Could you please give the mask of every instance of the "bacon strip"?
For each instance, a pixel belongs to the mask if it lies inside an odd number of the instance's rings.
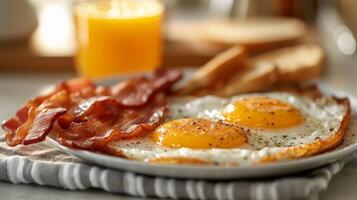
[[[149,77],[139,77],[125,81],[114,86],[112,90],[112,94],[118,102],[125,106],[132,107],[140,106],[145,105],[150,98],[158,91],[167,91],[171,85],[180,79],[182,75],[180,71],[176,70],[166,71],[168,70],[160,70],[156,72],[156,73]]]
[[[118,108],[134,108],[146,105],[150,98],[160,91],[162,92],[166,92],[170,89],[171,85],[178,81],[182,77],[182,73],[178,70],[158,70],[156,73],[148,77],[143,76],[127,80],[120,83],[111,88],[111,95],[110,97],[107,91],[104,96],[97,96],[87,99],[80,103],[79,109],[75,111],[76,117],[80,118],[91,113],[102,113],[97,111],[103,106],[114,106]],[[106,88],[100,87],[101,91],[106,90]]]
[[[120,83],[113,87],[97,87],[90,81],[86,79],[78,79],[66,81],[61,83],[52,91],[46,95],[37,97],[30,101],[17,112],[15,116],[3,122],[2,127],[6,132],[6,141],[9,146],[15,146],[20,144],[27,145],[43,141],[48,135],[63,145],[70,147],[102,152],[114,155],[121,156],[121,153],[110,147],[110,143],[114,141],[119,140],[142,136],[153,130],[162,123],[164,117],[166,104],[164,94],[170,90],[171,85],[181,78],[181,72],[175,71],[158,71],[148,76],[137,77]]]
[[[74,115],[76,119],[82,119],[87,116],[92,114],[95,115],[99,115],[103,118],[108,117],[112,117],[112,115],[116,113],[113,112],[117,112],[118,109],[123,108],[124,108],[124,106],[118,102],[117,102],[115,98],[110,96],[95,96],[83,101],[79,103],[78,109],[74,111]]]
[[[37,114],[35,115],[33,120],[31,119],[32,124],[31,128],[22,142],[24,144],[30,144],[39,142],[44,140],[47,135],[51,130],[55,121],[58,117],[62,115],[66,112],[66,108],[51,108],[49,109],[45,109],[39,110]]]
[[[70,125],[66,129],[62,129],[50,135],[50,136],[62,145],[74,148],[85,149],[93,151],[99,151],[108,153],[108,151],[118,153],[109,147],[109,143],[123,139],[128,139],[134,137],[138,137],[152,131],[162,123],[165,109],[164,104],[164,99],[162,95],[160,95],[155,98],[154,102],[143,109],[126,109],[119,113],[113,119],[104,121],[93,118],[80,122],[70,122]]]
[[[90,80],[85,78],[76,78],[74,79],[68,80],[57,85],[57,89],[63,89],[69,92],[69,93],[73,93],[79,91],[80,91],[84,88],[94,88],[96,87],[94,83]]]
[[[59,99],[60,101],[59,95],[62,95],[62,103],[67,100],[63,100],[63,96],[68,94],[64,91],[78,91],[82,88],[90,87],[94,87],[93,83],[87,79],[81,78],[75,79],[66,81],[59,84],[51,91],[48,94],[35,97],[35,98],[29,101],[17,111],[15,116],[9,119],[5,120],[2,124],[2,129],[5,130],[7,143],[10,146],[15,146],[22,143],[24,139],[27,134],[28,130],[27,131],[25,127],[24,133],[19,133],[18,128],[23,125],[28,121],[29,113],[31,107],[33,110],[46,101],[51,103],[49,104],[53,104],[57,101],[60,105]],[[43,121],[41,123],[47,123],[47,121]],[[49,121],[53,121],[50,118]],[[46,107],[45,105],[41,107]],[[40,134],[39,131],[37,134]],[[27,122],[30,123],[32,122]]]
[[[15,146],[19,144],[30,144],[45,140],[44,139],[51,130],[54,123],[57,118],[62,115],[66,112],[66,108],[49,108],[39,109],[35,107],[31,107],[28,111],[28,114],[26,114],[26,121],[22,121],[25,119],[24,114],[22,117],[15,118],[11,118],[3,123],[2,126],[7,133],[5,137],[6,141],[9,146]],[[26,109],[20,109],[23,111]],[[17,116],[21,116],[20,114]]]

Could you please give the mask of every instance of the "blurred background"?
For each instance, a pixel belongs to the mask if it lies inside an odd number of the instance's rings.
[[[307,24],[308,30],[307,38],[314,38],[325,46],[329,45],[344,55],[354,55],[356,48],[355,34],[357,34],[357,19],[356,15],[357,2],[352,0],[326,0],[322,1],[312,0],[268,0],[264,1],[254,0],[164,0],[165,11],[164,22],[164,46],[162,66],[198,66],[203,64],[212,57],[227,47],[223,45],[218,45],[200,38],[200,34],[194,31],[201,28],[203,23],[208,23],[222,19],[231,20],[253,18],[259,16],[280,16],[298,18]],[[49,71],[68,70],[75,70],[75,64],[73,60],[77,50],[73,7],[79,1],[73,0],[1,0],[0,5],[0,70],[45,70]]]

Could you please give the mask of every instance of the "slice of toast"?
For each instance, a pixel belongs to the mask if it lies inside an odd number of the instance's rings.
[[[246,57],[245,53],[244,48],[239,46],[235,46],[221,53],[216,56],[203,66],[198,69],[192,76],[191,78],[185,86],[179,90],[179,94],[191,94],[196,91],[205,88],[211,88],[216,86],[222,82],[224,82],[224,77],[229,77],[233,74],[237,73],[241,69],[242,64]]]
[[[283,48],[278,50],[265,53],[261,55],[250,58],[250,61],[255,63],[264,62],[270,62],[277,67],[278,77],[278,81],[283,83],[288,82],[298,82],[311,79],[318,77],[321,73],[323,60],[323,52],[321,48],[315,44],[309,43],[307,44],[303,44],[291,47]]]
[[[278,73],[276,67],[270,62],[262,62],[256,63],[252,62],[248,62],[244,65],[246,65],[246,69],[241,72],[236,74],[232,77],[230,82],[222,88],[213,92],[215,95],[222,96],[231,96],[237,94],[252,92],[256,92],[266,90],[272,88],[276,82],[278,78]]]
[[[323,53],[320,47],[314,44],[303,44],[291,47],[284,48],[247,59],[245,63],[245,71],[235,75],[225,86],[216,93],[223,96],[230,96],[236,94],[266,90],[271,88],[277,84],[297,83],[315,78],[317,78],[321,73],[323,58]]]

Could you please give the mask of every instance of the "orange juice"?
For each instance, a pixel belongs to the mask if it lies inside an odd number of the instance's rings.
[[[75,10],[78,45],[78,51],[76,60],[78,70],[82,75],[94,78],[141,71],[148,71],[157,67],[161,64],[162,50],[162,40],[161,29],[163,10],[162,4],[153,0],[124,0],[98,1],[77,4]]]

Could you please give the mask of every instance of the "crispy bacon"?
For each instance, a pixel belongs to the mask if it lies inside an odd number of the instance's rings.
[[[49,136],[51,137],[63,145],[74,148],[86,149],[93,151],[109,152],[107,151],[116,152],[109,148],[109,142],[136,137],[138,137],[150,132],[160,125],[163,119],[165,109],[164,105],[165,103],[162,95],[157,95],[153,103],[142,109],[125,109],[118,112],[112,118],[105,120],[100,120],[92,116],[89,120],[78,122],[72,122],[63,129],[63,125],[59,121],[58,125],[62,128]]]
[[[114,110],[113,107],[119,108],[137,108],[141,106],[145,106],[152,96],[154,96],[158,92],[166,92],[170,89],[171,85],[180,79],[182,74],[179,70],[173,70],[169,71],[165,70],[159,70],[151,76],[144,76],[138,77],[124,81],[114,86],[109,90],[105,87],[97,87],[96,93],[102,94],[101,95],[88,98],[83,101],[79,103],[78,109],[74,111],[77,119],[83,118],[86,115],[93,113],[98,113],[103,115]]]
[[[22,142],[24,144],[30,144],[39,142],[44,140],[47,135],[51,130],[55,121],[58,117],[62,115],[66,112],[66,108],[48,108],[50,109],[45,108],[45,109],[38,110],[34,116],[27,122],[31,122],[31,127]]]
[[[122,82],[118,84],[112,88],[112,94],[118,102],[125,106],[133,107],[145,105],[150,98],[158,91],[167,91],[171,85],[181,78],[181,72],[177,70],[168,71],[166,70],[159,70],[154,74],[148,77],[139,77]]]
[[[46,95],[40,96],[28,102],[17,112],[15,116],[3,122],[2,127],[6,132],[6,141],[9,146],[15,146],[21,144],[27,145],[43,141],[48,135],[63,145],[70,147],[102,152],[115,155],[119,155],[121,153],[110,147],[110,143],[114,141],[136,137],[147,134],[161,124],[165,113],[165,94],[176,81],[180,79],[182,73],[175,71],[158,71],[148,76],[137,77],[120,83],[113,87],[96,87],[91,81],[82,78],[63,82],[57,85],[51,92]]]
[[[2,127],[6,132],[5,138],[8,145],[11,146],[15,146],[21,144],[30,144],[38,142],[43,141],[47,135],[52,129],[53,125],[57,118],[65,113],[67,109],[60,106],[59,102],[59,98],[56,98],[57,101],[53,101],[54,97],[58,96],[62,92],[57,92],[52,95],[47,97],[47,99],[42,96],[36,98],[30,101],[17,112],[15,117],[9,119],[3,122]],[[61,102],[63,103],[63,99]]]
[[[102,118],[113,117],[113,116],[120,108],[124,108],[125,107],[114,99],[116,98],[109,96],[94,96],[96,97],[87,98],[89,99],[80,102],[78,107],[74,112],[74,117],[78,120],[82,119],[89,115],[97,115],[98,118]]]
[[[72,93],[83,90],[85,88],[94,88],[96,87],[94,83],[90,80],[85,78],[78,78],[74,79],[71,79],[61,83],[57,85],[57,89],[63,89],[69,92],[70,93]]]

